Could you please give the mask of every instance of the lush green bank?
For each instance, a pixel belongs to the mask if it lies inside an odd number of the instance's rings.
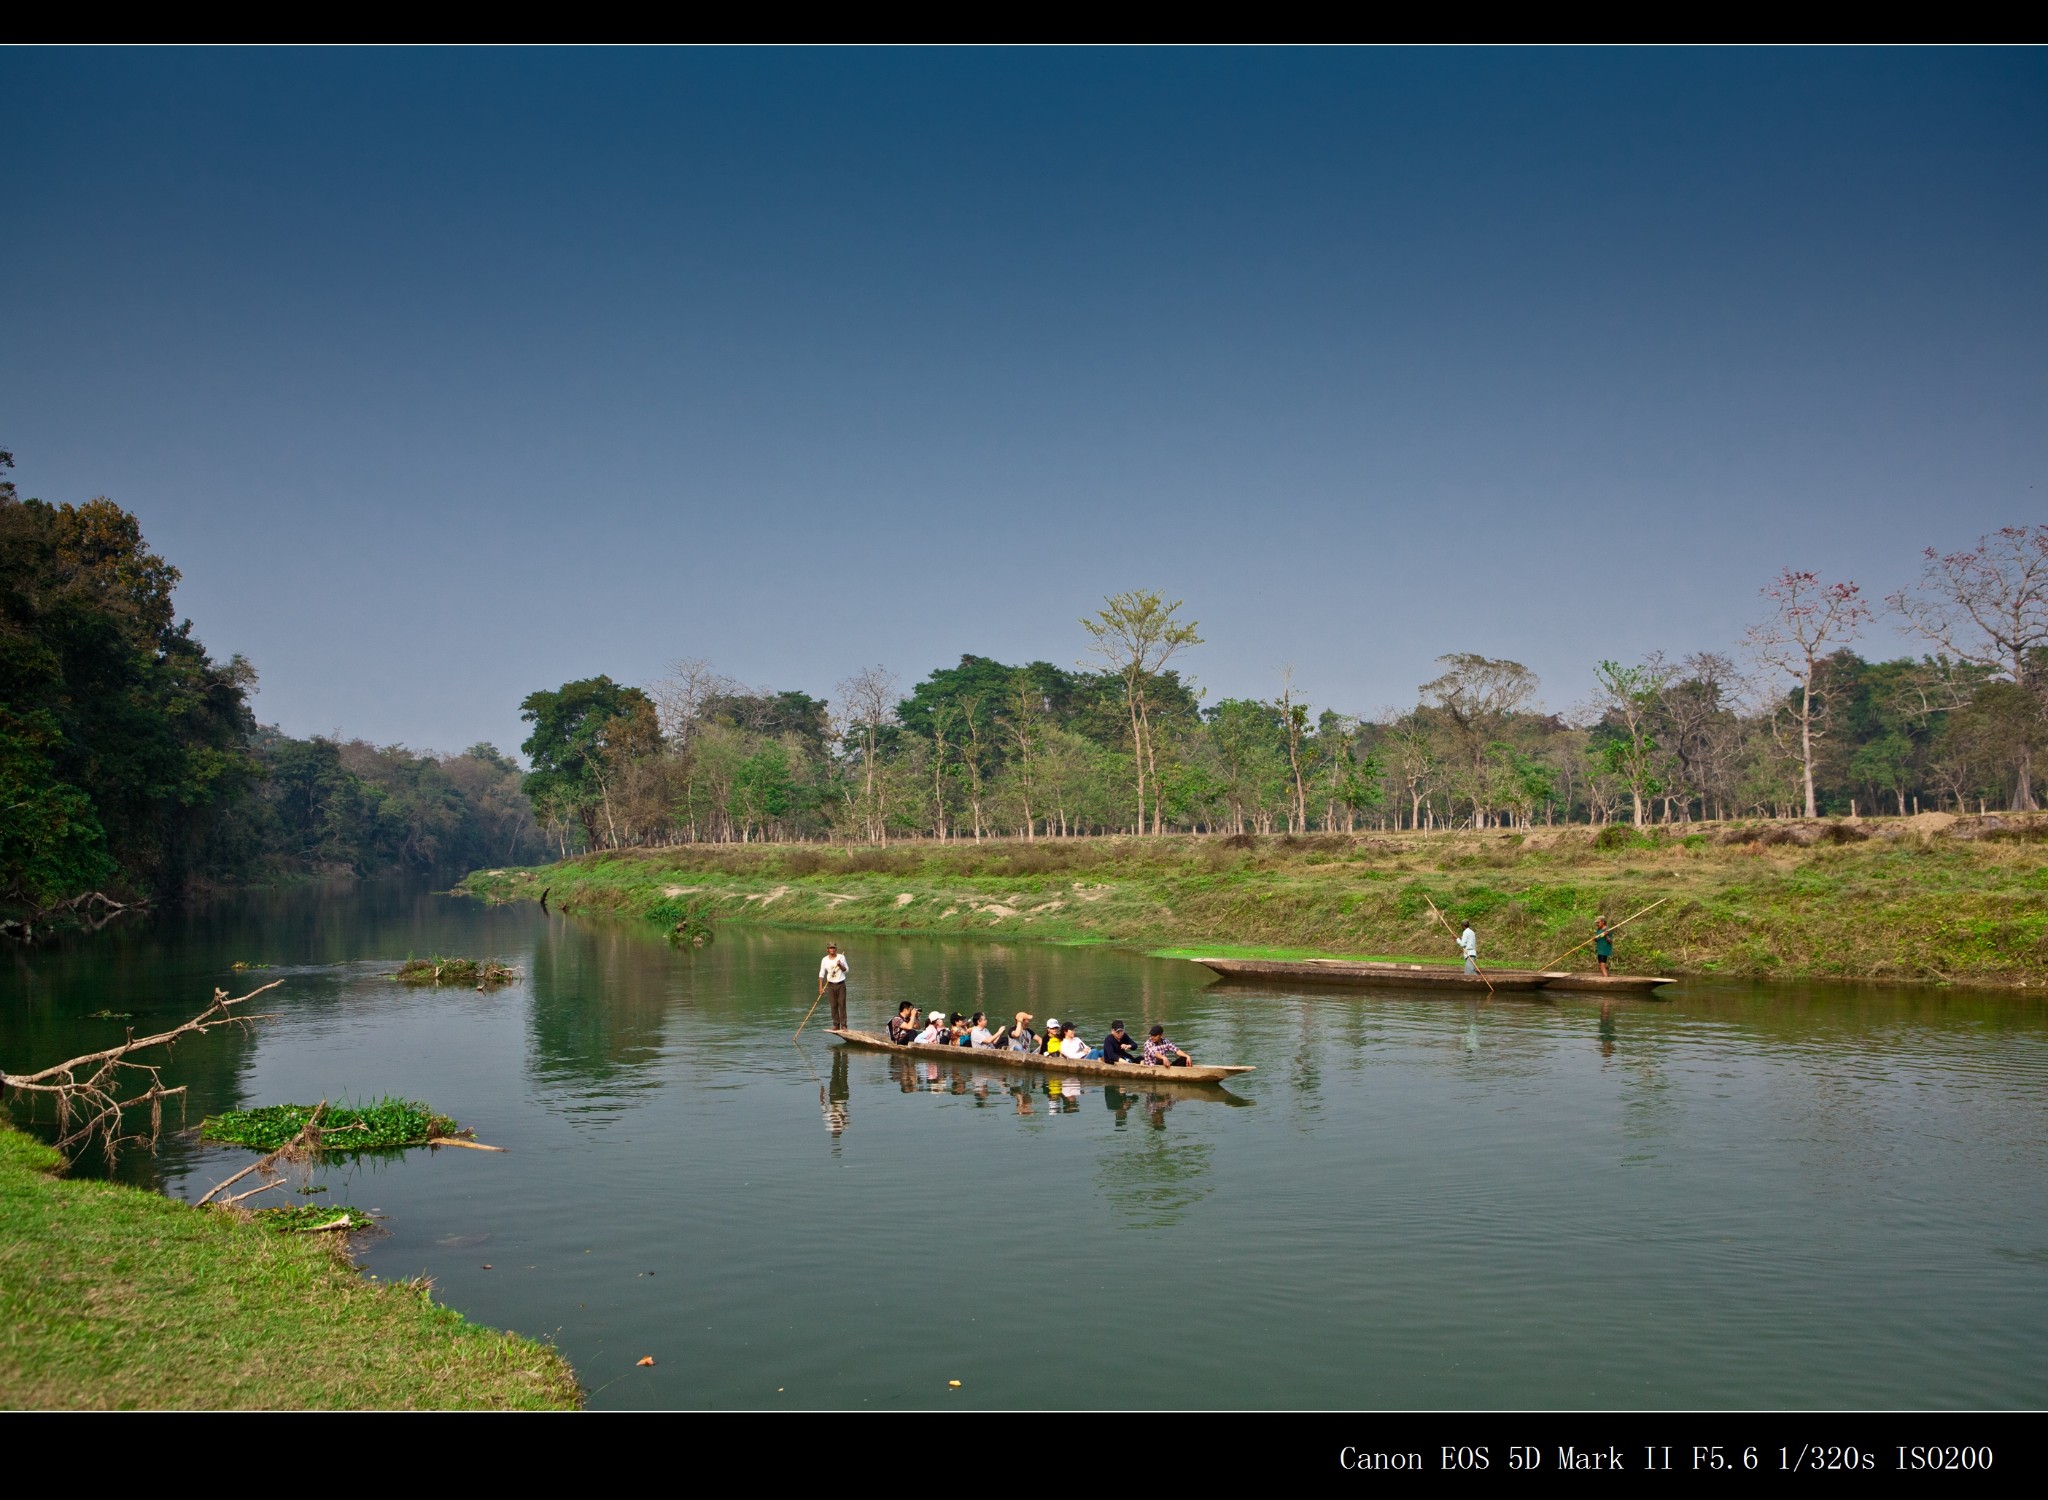
[[[808,845],[701,846],[599,853],[547,867],[477,871],[464,888],[488,901],[533,900],[545,891],[554,909],[645,917],[667,926],[690,917],[855,931],[974,933],[1182,948],[1281,947],[1328,954],[1452,954],[1452,943],[1429,907],[1476,922],[1486,959],[1503,964],[1544,964],[1588,934],[1595,914],[1617,919],[1662,898],[1665,904],[1621,936],[1623,967],[1677,973],[2014,984],[2048,982],[2048,820],[1925,817],[1852,823],[1695,825],[1670,834],[1581,828],[1293,838],[1197,837],[896,845],[886,849]]]
[[[580,1400],[573,1372],[552,1348],[470,1323],[413,1285],[375,1284],[361,1278],[324,1235],[277,1234],[239,1215],[209,1212],[120,1184],[60,1180],[56,1155],[24,1134],[0,1125],[0,1318],[0,1404],[10,1408],[571,1408]]]

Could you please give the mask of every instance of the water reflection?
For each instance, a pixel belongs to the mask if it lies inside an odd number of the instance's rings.
[[[1045,1073],[985,1057],[915,1057],[790,1037],[812,999],[821,935],[730,928],[710,950],[677,953],[650,927],[362,889],[294,892],[131,928],[0,966],[0,1066],[71,1056],[126,1023],[86,1020],[99,1008],[135,1012],[137,1026],[189,1014],[238,958],[291,974],[273,1024],[180,1048],[171,1081],[194,1085],[193,1118],[226,1105],[388,1092],[427,1099],[511,1150],[352,1161],[313,1174],[331,1201],[384,1210],[390,1234],[361,1252],[379,1275],[434,1275],[446,1301],[483,1322],[556,1337],[602,1406],[916,1405],[957,1376],[989,1406],[1828,1406],[2034,1404],[2048,1372],[2048,1021],[2039,996],[1701,984],[1652,1002],[1211,989],[1201,970],[1114,951],[871,936],[855,940],[852,1020],[871,1029],[902,999],[930,1009],[1163,1022],[1198,1058],[1258,1065],[1226,1090]],[[1206,1337],[1171,1360],[1131,1361],[1126,1326],[1072,1324],[1057,1361],[1020,1360],[972,1320],[904,1320],[900,1305],[845,1294],[917,1263],[970,1265],[1000,1285],[1060,1276],[1091,1288],[1131,1267],[1130,1324],[1199,1323]],[[407,991],[388,979],[399,958],[425,952],[501,955],[528,978],[491,995]],[[247,1163],[247,1155],[175,1146],[197,1157],[193,1192]]]
[[[830,1083],[828,1087],[821,1090],[821,1102],[824,1107],[826,1127],[835,1140],[845,1132],[849,1119],[850,1088],[847,1056],[842,1048],[832,1054]]]
[[[1078,1112],[1090,1096],[1100,1093],[1119,1128],[1136,1108],[1142,1108],[1150,1124],[1163,1129],[1166,1111],[1181,1103],[1205,1103],[1244,1108],[1254,1102],[1234,1095],[1223,1087],[1210,1085],[1144,1089],[1087,1076],[1053,1073],[1004,1065],[996,1060],[955,1061],[888,1051],[881,1054],[889,1078],[901,1094],[929,1093],[968,1099],[981,1106],[1008,1100],[1017,1115],[1066,1115]],[[836,1078],[847,1062],[848,1048],[835,1050]]]
[[[567,1086],[562,1095],[575,1111],[585,1113],[618,1103],[618,1092],[646,1082],[643,1076],[662,1054],[669,995],[669,975],[646,959],[650,939],[621,925],[577,923],[560,916],[548,920],[532,949],[528,1025],[534,1073],[545,1084]]]

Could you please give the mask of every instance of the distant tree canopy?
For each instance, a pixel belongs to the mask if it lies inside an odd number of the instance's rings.
[[[127,896],[176,894],[197,884],[248,879],[314,867],[357,871],[515,858],[543,848],[513,766],[486,746],[446,759],[322,740],[298,741],[256,726],[248,704],[256,673],[242,657],[213,661],[173,608],[178,570],[146,546],[138,519],[103,497],[75,506],[21,498],[6,476],[13,457],[0,451],[0,912],[32,915],[97,888]]]
[[[1961,553],[1927,554],[1920,584],[1890,598],[1893,613],[1937,650],[1916,660],[1866,661],[1847,644],[1872,612],[1856,585],[1786,568],[1763,589],[1748,675],[1721,653],[1597,663],[1595,698],[1564,716],[1539,706],[1537,676],[1519,662],[1466,651],[1444,654],[1410,707],[1367,717],[1312,703],[1283,672],[1271,698],[1233,697],[1209,704],[1171,661],[1202,642],[1177,602],[1145,589],[1111,596],[1080,624],[1085,665],[961,655],[904,691],[886,667],[864,667],[824,697],[739,683],[692,659],[643,689],[600,674],[527,695],[526,771],[489,744],[448,756],[332,738],[294,739],[253,722],[249,663],[212,660],[171,606],[178,570],[146,547],[138,520],[106,498],[73,507],[17,497],[0,452],[0,918],[36,912],[102,886],[134,894],[299,871],[463,868],[601,848],[700,840],[1045,837],[1186,830],[1246,833],[1713,818],[2037,805],[2048,754],[2048,526],[2004,528]]]
[[[601,813],[609,833],[617,827],[612,807],[612,787],[632,764],[659,753],[662,738],[653,701],[641,689],[620,686],[606,675],[565,684],[555,691],[535,691],[521,703],[521,717],[535,727],[521,747],[533,765],[524,786],[536,809],[550,824],[573,818],[581,827],[587,844],[597,845]]]
[[[535,804],[558,849],[707,840],[1047,837],[1170,829],[1248,833],[1614,821],[1651,822],[1804,813],[1809,774],[1819,814],[1898,812],[2016,802],[2048,740],[2038,684],[2048,671],[1939,657],[1871,662],[1840,645],[1807,658],[1775,651],[1763,691],[1744,700],[1735,661],[1715,652],[1596,665],[1597,696],[1567,716],[1540,707],[1538,678],[1521,663],[1470,652],[1447,653],[1411,708],[1374,719],[1311,706],[1284,677],[1273,699],[1231,698],[1207,705],[1175,669],[1145,672],[1130,654],[1099,672],[965,654],[896,697],[894,674],[870,667],[839,686],[843,707],[799,693],[741,687],[694,659],[651,688],[667,734],[644,728],[645,708],[631,703],[633,730],[574,739],[593,768],[575,796],[560,796],[541,768],[575,758],[533,739]],[[564,721],[629,714],[627,690],[599,677],[528,698],[529,711],[563,704]],[[1116,596],[1135,650],[1180,629],[1163,599],[1144,593]],[[1825,641],[1792,606],[1772,595],[1780,634]]]

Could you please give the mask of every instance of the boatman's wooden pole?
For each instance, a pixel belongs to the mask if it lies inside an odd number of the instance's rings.
[[[1425,900],[1435,917],[1453,939],[1455,944],[1458,940],[1458,935],[1435,906],[1433,900],[1425,894]],[[1475,955],[1473,961],[1474,972],[1485,982],[1491,999],[1496,992],[1490,981],[1480,969]]]
[[[1609,936],[1623,926],[1667,902],[1671,898],[1661,898],[1623,920],[1609,927],[1605,931]],[[1542,966],[1545,970],[1552,968],[1563,959],[1597,941],[1602,934],[1596,934],[1562,953],[1548,963]]]
[[[822,1001],[824,992],[822,986],[817,997],[793,1037],[793,1041],[800,1039],[801,1034],[818,1005]]]

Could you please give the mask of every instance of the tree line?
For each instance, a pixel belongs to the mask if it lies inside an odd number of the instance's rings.
[[[250,705],[257,674],[241,656],[215,661],[172,609],[178,570],[146,546],[137,518],[103,497],[75,506],[21,498],[5,475],[13,457],[0,451],[0,919],[17,930],[89,892],[113,892],[122,900],[166,897],[200,886],[304,872],[367,874],[390,868],[462,868],[534,858],[544,852],[517,763],[485,744],[448,757],[327,738],[296,739],[257,724]]]
[[[1343,831],[2037,807],[2048,724],[2048,526],[2006,528],[1957,553],[1926,552],[1918,584],[1876,603],[1854,585],[1788,569],[1762,591],[1756,624],[1737,649],[1597,663],[1594,696],[1561,712],[1542,705],[1537,677],[1515,660],[1452,652],[1410,705],[1363,715],[1316,703],[1282,672],[1271,697],[1209,700],[1181,668],[1202,637],[1180,602],[1145,589],[1114,596],[1079,624],[1073,665],[964,656],[910,684],[879,665],[853,674],[826,697],[744,685],[693,659],[643,687],[595,676],[526,697],[526,769],[486,743],[451,756],[327,737],[295,739],[255,721],[251,664],[212,658],[171,606],[178,570],[146,546],[137,518],[106,498],[59,506],[17,496],[0,451],[0,921],[19,925],[91,890],[149,896],[296,872],[474,868],[596,849],[707,841],[1058,838],[1110,833]],[[1918,657],[1868,661],[1854,647],[1881,608],[1928,645]]]
[[[1174,662],[1202,639],[1181,603],[1144,589],[1113,596],[1079,625],[1084,658],[1071,668],[966,655],[910,685],[879,665],[838,683],[831,698],[743,685],[692,658],[645,687],[596,676],[527,696],[527,792],[554,852],[700,841],[1042,838],[1179,831],[1237,834],[1653,822],[2038,807],[2038,752],[2048,737],[2048,526],[2004,528],[1961,553],[1926,552],[1921,580],[1882,605],[1931,648],[1917,657],[1870,661],[1853,648],[1878,611],[1857,585],[1787,568],[1761,591],[1757,622],[1737,649],[1597,663],[1593,696],[1561,713],[1542,706],[1537,676],[1518,661],[1462,652],[1444,655],[1411,706],[1365,715],[1313,704],[1284,670],[1272,697],[1206,701]]]

